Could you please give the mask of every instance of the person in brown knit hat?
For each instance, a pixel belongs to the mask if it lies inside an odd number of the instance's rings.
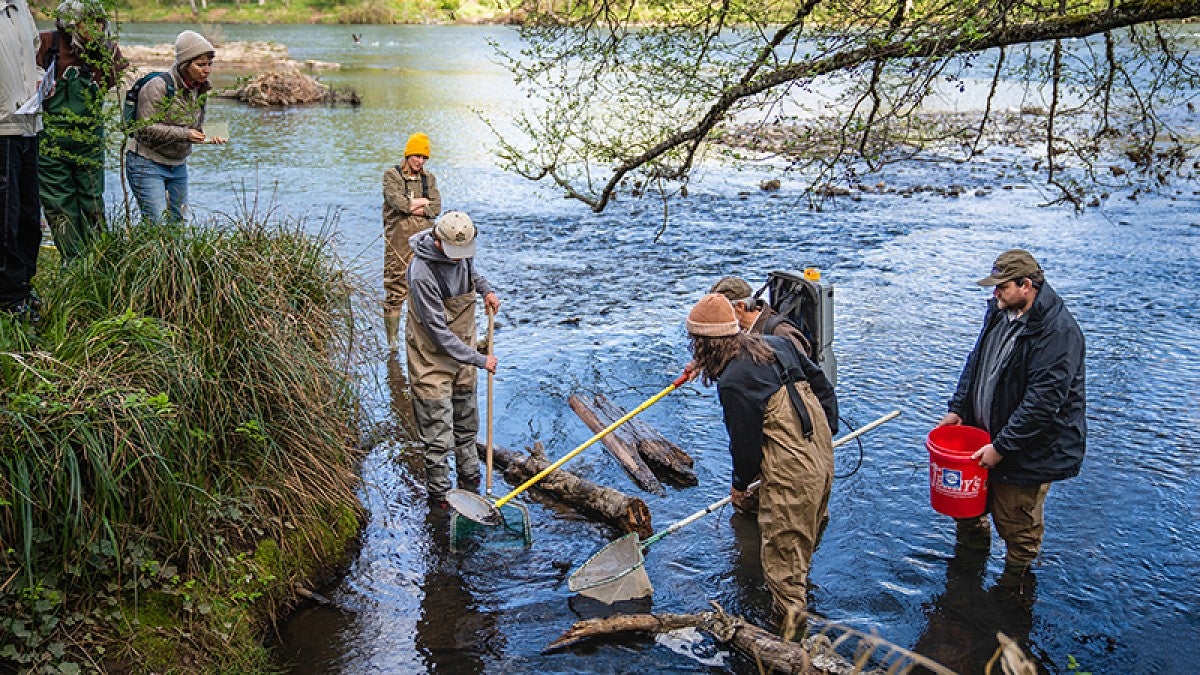
[[[787,338],[755,335],[741,331],[732,305],[726,296],[714,292],[701,298],[688,315],[686,323],[693,355],[692,367],[706,385],[715,382],[728,434],[733,471],[730,493],[736,505],[750,497],[749,485],[760,477],[758,521],[760,529],[762,571],[773,598],[773,613],[787,639],[802,631],[807,603],[807,580],[810,563],[821,528],[821,515],[827,507],[833,480],[832,436],[837,430],[837,402],[835,392],[822,371]]]

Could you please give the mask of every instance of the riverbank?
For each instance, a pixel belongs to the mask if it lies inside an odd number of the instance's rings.
[[[282,667],[262,638],[283,614],[351,561],[364,513],[356,495],[358,388],[347,372],[357,345],[349,326],[355,291],[331,253],[328,227],[309,235],[301,223],[270,224],[248,217],[204,226],[118,227],[84,259],[60,268],[54,249],[44,249],[36,285],[44,300],[43,320],[33,327],[0,314],[0,445],[7,450],[0,467],[0,627],[0,671],[67,672],[265,672]]]

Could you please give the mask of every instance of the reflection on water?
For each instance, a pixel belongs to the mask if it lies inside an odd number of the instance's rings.
[[[926,613],[926,626],[912,649],[959,673],[981,673],[999,645],[995,634],[1000,631],[1023,647],[1028,648],[1028,639],[1033,620],[1032,609],[1036,602],[1036,573],[1027,574],[1020,588],[1007,589],[996,586],[984,590],[987,555],[980,551],[959,550],[946,562],[945,588],[929,603]]]
[[[555,458],[591,435],[565,404],[572,393],[602,393],[629,410],[671,382],[689,356],[681,320],[716,278],[735,273],[760,283],[770,270],[817,266],[835,286],[839,395],[845,417],[857,426],[897,407],[904,416],[864,437],[864,465],[853,477],[834,482],[830,523],[812,566],[814,611],[975,672],[994,631],[1026,639],[1031,653],[1051,672],[1065,672],[1067,654],[1092,672],[1197,672],[1200,659],[1190,647],[1164,647],[1163,636],[1200,635],[1200,592],[1192,579],[1200,564],[1200,397],[1200,311],[1194,292],[1200,257],[1200,202],[1190,184],[1130,201],[1124,194],[1080,215],[1049,207],[1020,151],[995,152],[973,167],[931,162],[881,175],[890,186],[964,184],[964,197],[869,195],[812,212],[788,179],[780,192],[759,192],[763,171],[734,172],[708,165],[671,208],[671,226],[656,240],[662,204],[622,198],[601,216],[494,169],[487,155],[489,137],[469,106],[503,114],[516,98],[503,72],[489,61],[485,37],[512,40],[507,29],[478,27],[365,27],[358,47],[339,26],[225,27],[225,39],[276,39],[297,56],[347,64],[324,79],[361,90],[364,107],[260,111],[216,101],[210,113],[230,123],[235,141],[228,147],[199,149],[190,162],[196,210],[228,210],[230,188],[245,183],[274,191],[282,213],[319,215],[336,210],[342,255],[375,287],[381,286],[380,178],[413,130],[427,131],[434,141],[431,161],[448,208],[464,209],[482,226],[478,266],[506,300],[497,320],[496,443],[515,450],[540,440]],[[561,508],[529,499],[534,544],[528,549],[448,552],[443,524],[426,511],[416,453],[397,437],[378,446],[363,462],[363,499],[371,514],[359,557],[345,578],[325,590],[335,606],[307,608],[285,626],[283,650],[302,672],[401,673],[459,669],[484,672],[755,672],[753,663],[738,657],[711,667],[675,644],[636,638],[543,656],[540,649],[592,609],[572,600],[565,578],[616,535]],[[983,315],[986,294],[973,285],[998,252],[1015,246],[1032,249],[1083,328],[1088,341],[1089,451],[1080,476],[1056,485],[1046,501],[1046,542],[1034,568],[1038,587],[1033,604],[1007,604],[992,591],[1000,556],[967,565],[953,557],[954,524],[929,508],[924,435],[942,414]],[[710,600],[764,623],[771,602],[754,563],[759,544],[753,523],[725,510],[657,542],[645,557],[653,612],[704,612]],[[657,496],[641,493],[598,445],[583,452],[566,468],[647,500],[657,530],[726,495],[730,468],[715,390],[689,384],[640,416],[694,456],[700,485]],[[366,411],[383,429],[411,425],[401,370],[380,356],[371,380],[383,383]],[[136,26],[124,31],[127,41],[168,42],[181,26]]]

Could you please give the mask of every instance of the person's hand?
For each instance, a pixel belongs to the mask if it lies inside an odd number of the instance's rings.
[[[192,143],[205,143],[205,137],[204,133],[198,130],[194,129],[188,129],[188,140]]]
[[[495,355],[490,355],[486,357],[486,363],[484,367],[489,373],[495,374],[498,364],[498,359]]]
[[[731,502],[736,509],[745,513],[753,513],[757,511],[759,503],[757,489],[752,488],[744,491],[738,490],[731,486],[730,492]]]
[[[411,213],[416,214],[424,215],[426,206],[431,202],[428,198],[420,197],[410,198],[409,204]]]
[[[994,445],[989,443],[971,455],[971,460],[977,460],[980,467],[988,469],[993,468],[1004,458],[999,452],[995,450]]]
[[[226,144],[228,139],[222,137],[216,136],[204,136],[204,142],[210,144]]]
[[[684,373],[688,376],[686,381],[690,382],[695,380],[700,374],[700,368],[696,361],[693,358],[685,367]]]
[[[501,303],[501,302],[497,295],[493,292],[489,292],[483,299],[485,306],[494,314],[498,313]]]
[[[962,424],[962,419],[957,413],[949,412],[937,423],[936,427],[939,427],[949,425],[958,425]]]

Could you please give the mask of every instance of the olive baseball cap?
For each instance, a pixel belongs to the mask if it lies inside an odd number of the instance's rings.
[[[1005,252],[996,258],[990,275],[975,282],[981,286],[995,286],[1011,280],[1032,276],[1042,269],[1033,256],[1027,251],[1019,249],[1014,249]]]
[[[709,289],[708,293],[718,293],[724,295],[732,302],[749,298],[752,294],[752,290],[748,282],[736,276],[727,276],[722,278],[718,281]]]

